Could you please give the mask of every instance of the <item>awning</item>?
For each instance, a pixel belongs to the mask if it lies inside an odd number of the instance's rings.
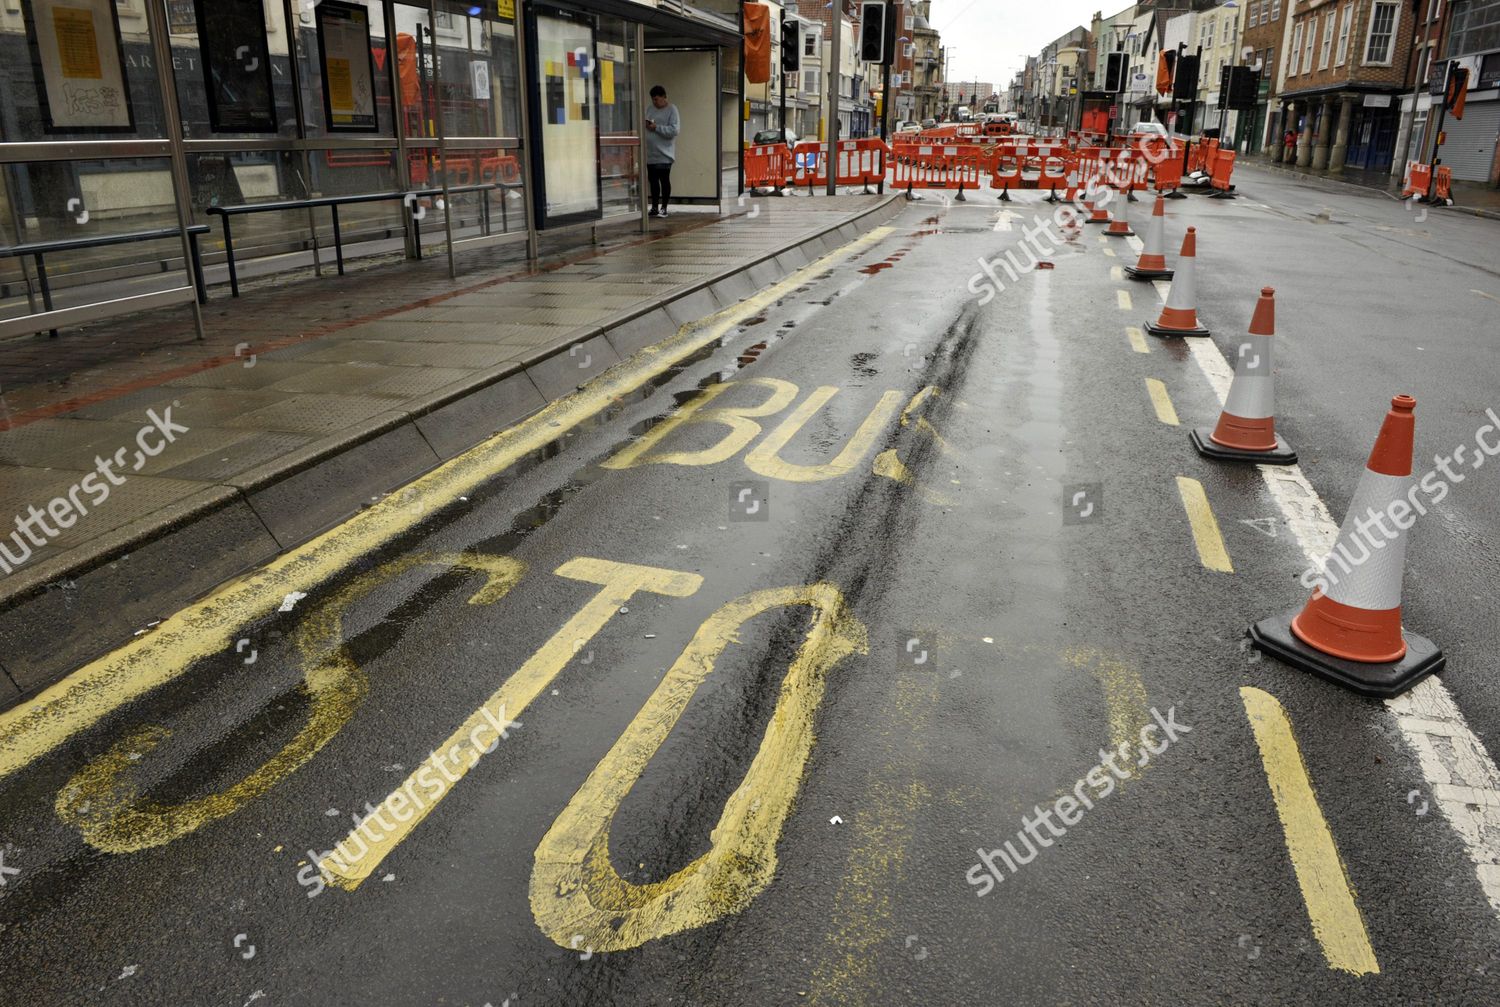
[[[738,48],[741,43],[738,24],[712,14],[689,7],[685,8],[691,14],[681,14],[627,0],[566,0],[555,5],[621,18],[645,25],[648,31],[647,45],[654,48],[700,47],[710,45]]]

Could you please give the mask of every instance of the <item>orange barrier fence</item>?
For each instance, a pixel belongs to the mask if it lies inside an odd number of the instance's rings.
[[[837,185],[871,185],[883,181],[887,171],[887,155],[890,149],[878,138],[839,141],[836,148],[835,180]],[[813,187],[827,184],[827,145],[817,141],[803,141],[789,154],[792,185]]]
[[[1440,164],[1435,170],[1435,180],[1436,186],[1435,195],[1437,199],[1451,201],[1451,168]]]
[[[919,188],[958,189],[961,197],[965,189],[979,189],[983,156],[981,151],[970,145],[935,145],[920,144],[895,146],[892,159],[895,169],[894,187],[909,191]]]
[[[1407,168],[1407,175],[1402,194],[1403,199],[1414,195],[1425,196],[1430,190],[1432,182],[1432,169],[1430,165],[1418,162],[1409,162]]]
[[[1217,149],[1210,170],[1212,188],[1222,193],[1227,193],[1234,187],[1229,183],[1237,155],[1233,150]]]
[[[745,152],[745,184],[749,189],[764,188],[781,188],[792,183],[794,163],[792,151],[784,143],[748,147]]]

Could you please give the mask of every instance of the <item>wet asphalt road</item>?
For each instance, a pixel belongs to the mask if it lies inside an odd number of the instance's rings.
[[[1151,341],[1142,355],[1126,334],[1160,308],[1155,289],[1112,276],[1133,254],[1076,228],[1049,261],[983,305],[970,293],[977,260],[1015,247],[1037,206],[926,198],[877,236],[800,274],[764,306],[741,311],[706,348],[450,504],[412,495],[420,519],[357,564],[239,631],[237,642],[0,780],[0,845],[12,874],[0,894],[0,1002],[7,1004],[749,1004],[1482,1003],[1500,1000],[1500,930],[1459,836],[1426,800],[1428,783],[1386,709],[1244,650],[1245,626],[1304,600],[1302,555],[1255,470],[1215,468],[1191,451],[1186,430],[1215,419],[1220,404],[1184,344]],[[1391,394],[1418,397],[1418,458],[1469,441],[1495,396],[1495,222],[1411,210],[1379,197],[1345,196],[1244,170],[1239,200],[1169,202],[1171,243],[1188,221],[1200,227],[1200,313],[1229,357],[1262,284],[1278,287],[1279,426],[1337,519],[1342,515]],[[1407,574],[1406,621],[1448,649],[1446,684],[1481,740],[1497,745],[1494,472],[1478,470],[1414,534]],[[1315,931],[1239,689],[1246,685],[1280,700],[1347,877],[1379,971],[1330,968],[1328,934]],[[492,752],[467,771],[353,891],[320,883],[310,861],[333,847],[507,681],[550,659],[556,666]],[[1189,731],[1129,774],[1031,862],[976,898],[976,850],[1015,840],[1024,816],[1077,788],[1102,754],[1171,709]],[[1205,567],[1179,496],[1178,476],[1201,480],[1233,571]],[[654,568],[670,592],[637,591],[575,638],[566,627],[627,564]],[[1182,425],[1158,419],[1145,379],[1162,381]],[[1079,486],[1095,510],[1069,509]],[[686,404],[698,422],[666,424]]]

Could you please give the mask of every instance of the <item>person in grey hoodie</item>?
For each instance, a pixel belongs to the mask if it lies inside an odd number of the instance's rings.
[[[649,90],[652,103],[645,113],[646,129],[646,164],[650,189],[651,203],[650,216],[666,217],[671,194],[670,174],[675,158],[675,140],[680,131],[681,123],[678,109],[668,101],[665,88],[657,84]]]

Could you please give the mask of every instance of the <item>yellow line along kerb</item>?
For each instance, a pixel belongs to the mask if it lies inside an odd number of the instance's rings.
[[[497,474],[597,414],[617,398],[637,390],[654,377],[718,339],[829,267],[888,237],[894,229],[881,226],[735,306],[679,330],[673,337],[647,348],[593,380],[581,390],[554,401],[523,422],[500,433],[408,485],[400,495],[385,498],[336,527],[167,618],[156,629],[87,664],[43,692],[0,714],[0,778],[10,775],[121,706],[179,677],[197,661],[232,648],[241,627],[274,611],[290,592],[310,593],[353,562],[398,537],[436,510],[475,490]]]
[[[1284,832],[1288,851],[1315,933],[1330,968],[1358,975],[1379,973],[1379,967],[1342,860],[1319,805],[1288,718],[1276,698],[1257,688],[1241,687],[1240,694],[1261,755],[1267,779]]]

